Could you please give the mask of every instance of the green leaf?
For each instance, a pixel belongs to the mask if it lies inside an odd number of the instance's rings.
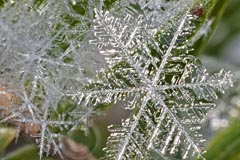
[[[0,127],[0,145],[1,143],[0,148],[0,152],[3,152],[5,149],[12,141],[15,137],[16,135],[16,130],[15,128],[7,127]]]
[[[209,40],[214,32],[221,19],[227,5],[230,1],[226,0],[210,0],[207,4],[204,0],[200,0],[196,2],[196,8],[193,8],[192,12],[197,9],[197,7],[200,7],[202,3],[206,3],[202,6],[202,15],[197,18],[194,22],[194,23],[196,27],[196,31],[192,38],[197,38],[197,40],[194,40],[194,42],[193,46],[194,50],[191,54],[195,55],[199,55],[206,46],[207,45]],[[208,32],[201,34],[203,35],[199,35],[199,31],[202,30]]]
[[[106,130],[103,130],[103,127],[105,126],[101,126],[101,128],[96,125],[94,125],[90,128],[89,129],[87,135],[80,127],[79,129],[74,131],[71,135],[68,135],[69,137],[77,143],[78,143],[87,147],[91,153],[93,155],[96,157],[102,157],[104,154],[103,150],[101,149],[106,146],[105,145],[107,139]],[[104,129],[106,129],[105,127]]]
[[[206,160],[239,160],[240,158],[240,123],[236,123],[232,125],[221,131],[214,137],[212,141],[209,145],[207,151],[205,155]]]
[[[219,25],[218,26],[216,31],[210,41],[205,52],[206,53],[212,56],[216,56],[215,57],[219,56],[219,54],[221,54],[223,50],[228,44],[232,42],[240,32],[240,21],[238,21],[240,14],[239,5],[240,7],[240,1],[238,0],[233,0],[229,2],[225,11]]]
[[[19,149],[13,152],[12,152],[4,157],[3,159],[6,160],[39,160],[38,148],[34,145],[28,145],[23,147],[22,147]],[[51,158],[43,158],[43,160],[54,160]]]

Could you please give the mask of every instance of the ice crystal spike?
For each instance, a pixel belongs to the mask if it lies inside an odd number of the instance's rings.
[[[96,73],[96,68],[102,64],[91,58],[95,56],[95,50],[89,49],[87,39],[93,17],[93,8],[99,6],[98,1],[86,1],[87,3],[81,3],[81,8],[88,11],[85,14],[77,12],[73,6],[77,3],[79,5],[79,1],[72,1],[72,3],[65,0],[55,1],[41,1],[24,0],[20,1],[7,1],[1,2],[0,11],[0,90],[1,93],[0,98],[0,122],[14,124],[21,130],[29,134],[36,142],[39,146],[40,150],[40,159],[45,155],[57,153],[61,156],[61,150],[59,142],[63,135],[61,133],[57,134],[52,130],[57,129],[61,131],[68,127],[70,132],[72,127],[79,125],[85,125],[87,120],[93,113],[93,108],[92,101],[85,99],[81,103],[78,101],[72,102],[76,99],[71,95],[82,90],[84,84],[88,82]],[[63,103],[71,103],[71,106],[75,106],[74,102],[80,104],[75,107],[71,107],[63,113],[59,113],[59,109]],[[93,68],[86,65],[91,59]],[[75,113],[80,113],[77,117]]]
[[[113,126],[109,128],[111,133],[106,149],[105,147],[106,155],[103,159],[144,159],[158,154],[157,159],[164,159],[173,158],[175,154],[182,155],[182,159],[188,159],[194,156],[204,159],[201,146],[203,141],[202,135],[197,131],[201,128],[199,124],[208,110],[212,109],[215,105],[211,101],[217,98],[218,93],[223,91],[232,85],[231,74],[223,70],[213,75],[209,75],[206,70],[199,62],[196,58],[187,54],[191,49],[188,45],[188,38],[195,29],[191,22],[193,19],[192,15],[188,12],[179,16],[172,22],[172,26],[161,33],[148,32],[149,27],[147,18],[142,15],[129,14],[123,11],[123,15],[114,15],[114,13],[95,10],[94,31],[95,38],[89,42],[97,46],[100,54],[104,56],[110,68],[114,68],[114,71],[106,70],[102,77],[102,91],[97,93],[100,98],[106,97],[114,102],[126,96],[131,97],[131,108],[136,111],[134,116],[124,121],[121,126]]]

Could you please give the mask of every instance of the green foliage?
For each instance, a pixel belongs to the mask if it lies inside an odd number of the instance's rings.
[[[236,123],[230,124],[230,126],[221,130],[220,132],[215,135],[209,144],[207,148],[207,151],[205,155],[206,160],[239,160],[240,158],[240,125],[239,121]]]
[[[12,127],[0,126],[0,154],[3,153],[6,148],[12,141],[15,138],[16,134],[16,129]]]
[[[6,160],[39,160],[38,147],[37,149],[36,145],[26,145],[28,146],[21,147],[21,148],[10,153],[6,155],[3,159]],[[41,160],[53,160],[53,158],[44,158]]]
[[[98,126],[94,125],[91,127],[90,127],[87,134],[83,131],[82,132],[81,128],[80,128],[73,132],[72,134],[68,135],[71,139],[78,143],[85,145],[89,150],[95,157],[101,157],[105,154],[104,153],[102,149],[105,145],[107,137],[105,136],[107,136],[104,130],[102,129],[107,129],[102,126]],[[100,128],[101,127],[103,128]]]
[[[193,45],[194,51],[193,55],[198,55],[202,53],[204,48],[207,46],[208,42],[215,30],[221,19],[223,12],[224,12],[227,5],[230,1],[226,0],[211,0],[208,4],[203,6],[202,9],[202,16],[201,16],[195,21],[197,28],[201,30],[201,29],[208,28],[206,31],[202,30],[202,35],[195,35],[198,39]]]
[[[222,10],[221,14],[223,15],[222,19],[218,21],[217,29],[216,30],[213,37],[210,40],[209,45],[205,49],[205,53],[212,56],[219,57],[223,50],[226,45],[237,36],[240,32],[240,21],[238,21],[240,14],[239,10],[240,2],[239,0],[230,0],[226,2],[224,13],[223,12]],[[217,14],[217,10],[216,9],[215,14]],[[223,4],[226,1],[222,1]],[[218,2],[221,3],[221,0]]]

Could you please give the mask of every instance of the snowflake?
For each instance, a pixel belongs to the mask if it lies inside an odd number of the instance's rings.
[[[96,18],[94,21],[94,34],[95,38],[89,42],[97,46],[100,54],[104,56],[110,68],[114,68],[113,71],[107,71],[100,77],[104,80],[98,82],[101,86],[102,90],[95,93],[101,101],[108,100],[113,102],[130,97],[128,108],[133,109],[134,115],[130,118],[124,121],[121,126],[111,126],[109,129],[111,133],[106,150],[106,156],[102,159],[145,159],[146,157],[158,159],[163,159],[174,158],[175,155],[181,155],[182,159],[187,159],[194,156],[204,159],[201,147],[203,140],[202,135],[197,131],[201,128],[199,123],[203,118],[206,112],[216,106],[211,101],[217,98],[218,92],[224,93],[225,89],[232,85],[231,74],[223,70],[213,75],[209,75],[196,58],[186,53],[193,51],[188,45],[188,39],[195,29],[192,25],[194,18],[192,14],[188,12],[173,19],[171,23],[172,27],[168,28],[161,32],[148,32],[148,19],[132,9],[125,9],[122,15],[115,15],[114,13],[95,10]]]

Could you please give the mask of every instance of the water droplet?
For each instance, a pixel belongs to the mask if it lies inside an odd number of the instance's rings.
[[[76,0],[72,0],[72,4],[75,5],[76,5]]]
[[[3,37],[2,40],[2,42],[6,42],[6,37]]]

